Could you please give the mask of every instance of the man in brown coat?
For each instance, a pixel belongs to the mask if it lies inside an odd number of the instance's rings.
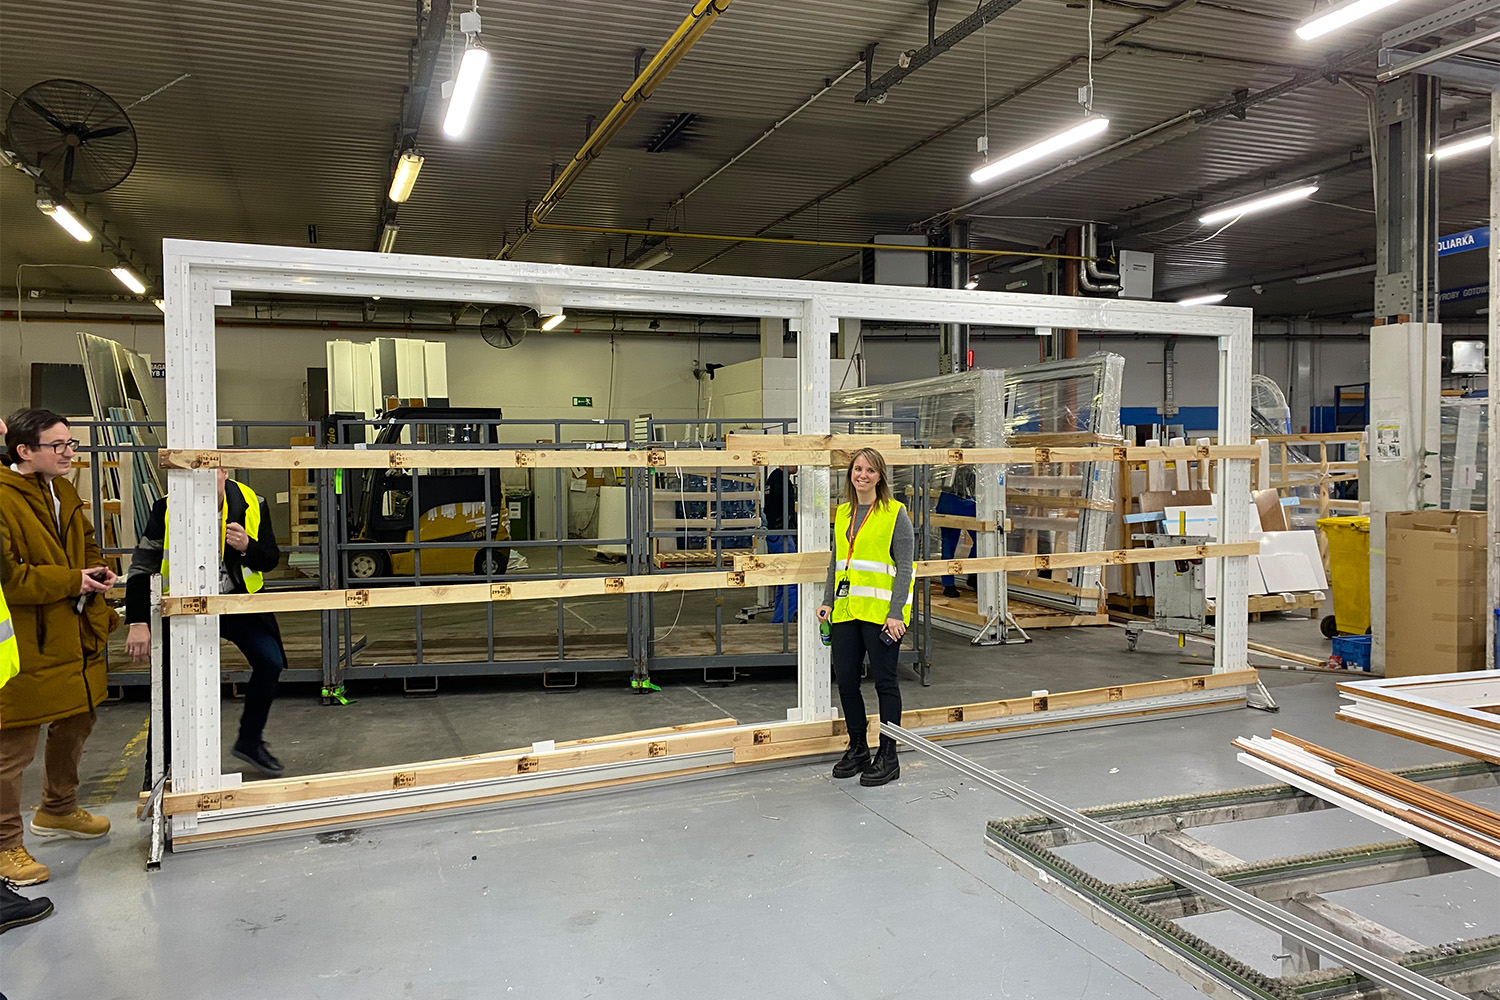
[[[23,769],[35,758],[43,724],[47,726],[43,799],[29,826],[38,837],[98,838],[109,831],[109,822],[78,807],[78,771],[83,745],[95,722],[95,707],[106,697],[105,643],[120,620],[101,597],[117,579],[105,565],[77,490],[66,480],[77,445],[64,418],[50,411],[30,408],[8,417],[6,439],[10,468],[0,468],[0,518],[11,574],[5,588],[19,647],[21,672],[0,691],[0,875],[19,886],[45,882],[50,872],[24,848],[20,796]]]

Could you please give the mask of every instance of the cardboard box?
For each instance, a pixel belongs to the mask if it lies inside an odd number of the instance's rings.
[[[1484,512],[1450,511],[1393,512],[1386,515],[1386,675],[1392,677],[1486,669],[1486,559],[1487,519]]]

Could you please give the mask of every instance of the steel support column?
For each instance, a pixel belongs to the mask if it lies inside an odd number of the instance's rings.
[[[1385,521],[1386,513],[1437,506],[1441,331],[1437,323],[1437,168],[1431,153],[1435,145],[1439,81],[1429,76],[1414,75],[1378,86],[1376,97],[1375,159],[1376,231],[1375,323],[1370,340],[1370,558],[1372,669],[1385,670],[1386,622]]]
[[[968,370],[969,325],[960,323],[944,323],[939,326],[939,374],[964,372]],[[961,290],[968,283],[970,262],[967,254],[951,253],[947,271],[948,287]],[[970,224],[966,219],[954,223],[948,233],[948,246],[969,248]]]

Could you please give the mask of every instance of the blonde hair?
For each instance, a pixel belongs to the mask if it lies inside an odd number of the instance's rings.
[[[876,485],[876,497],[875,504],[883,509],[887,505],[893,501],[893,495],[890,488],[887,464],[879,451],[872,448],[861,448],[852,455],[846,471],[845,498],[852,506],[858,506],[858,496],[852,480],[852,467],[855,461],[864,458],[875,470],[880,477]]]

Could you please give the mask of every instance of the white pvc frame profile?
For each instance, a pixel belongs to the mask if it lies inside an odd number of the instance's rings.
[[[959,290],[876,286],[287,247],[167,240],[163,244],[168,449],[217,449],[216,309],[238,291],[368,298],[372,296],[477,304],[516,303],[554,312],[566,309],[786,318],[798,335],[800,433],[827,433],[830,419],[829,348],[841,319],[1063,328],[1217,338],[1219,351],[1220,445],[1250,444],[1249,392],[1252,315],[1249,309]],[[222,789],[218,627],[212,616],[177,616],[171,629],[173,792],[205,793]],[[219,558],[214,470],[168,470],[168,498],[181,528],[170,537],[170,592],[185,596],[216,593]],[[828,653],[816,635],[817,584],[799,586],[797,707],[788,711],[789,722],[832,719]],[[1227,557],[1220,575],[1215,673],[1246,669],[1248,557]],[[1228,501],[1249,492],[1250,460],[1224,460],[1219,499],[1220,543],[1248,541],[1248,505]],[[818,468],[804,479],[797,525],[806,551],[827,535],[831,474]],[[247,817],[204,813],[172,816],[173,836],[243,828]],[[340,802],[329,799],[325,815],[338,816]]]

